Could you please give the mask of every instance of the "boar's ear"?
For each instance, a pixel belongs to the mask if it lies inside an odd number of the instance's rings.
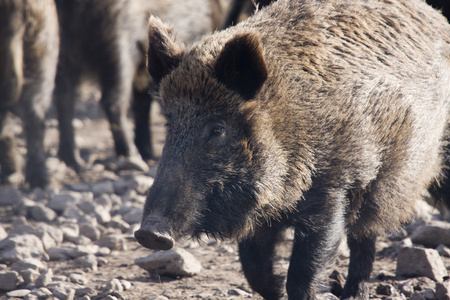
[[[156,83],[159,83],[164,76],[168,75],[171,71],[177,67],[185,50],[185,46],[181,43],[176,43],[172,35],[172,29],[165,26],[161,20],[152,16],[149,18],[148,33],[148,42],[147,69],[150,75],[152,76]]]
[[[229,88],[238,92],[247,100],[252,99],[256,94],[264,83],[268,76],[268,69],[264,57],[260,37],[255,33],[243,33],[235,36],[226,43],[218,57],[214,69],[216,77]]]

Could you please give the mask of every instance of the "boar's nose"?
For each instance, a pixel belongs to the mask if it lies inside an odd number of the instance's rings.
[[[143,246],[150,249],[164,250],[168,250],[174,247],[174,239],[172,238],[163,224],[161,218],[154,216],[147,216],[143,222],[139,230],[134,233],[136,240]]]

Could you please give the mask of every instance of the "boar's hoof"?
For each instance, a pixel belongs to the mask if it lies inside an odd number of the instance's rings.
[[[174,240],[169,234],[165,233],[155,232],[141,228],[134,233],[136,240],[143,246],[150,249],[164,250],[168,250],[174,247]]]

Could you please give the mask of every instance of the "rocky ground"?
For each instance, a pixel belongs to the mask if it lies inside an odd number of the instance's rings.
[[[178,244],[174,251],[156,252],[141,247],[134,239],[133,232],[138,228],[147,189],[151,186],[157,165],[152,165],[147,172],[119,169],[117,161],[113,159],[113,148],[108,126],[93,95],[78,108],[77,129],[78,143],[86,163],[86,170],[79,176],[59,162],[55,155],[58,137],[55,118],[49,116],[46,144],[49,153],[48,166],[52,174],[52,184],[49,189],[28,191],[25,187],[1,187],[0,192],[0,299],[161,299],[240,299],[247,298],[262,299],[252,292],[242,273],[235,242],[210,240],[206,237],[200,241],[186,240]],[[449,299],[448,269],[450,265],[450,224],[445,221],[439,211],[423,201],[417,205],[417,215],[413,223],[394,236],[379,238],[377,242],[377,257],[370,283],[371,299]],[[348,250],[342,246],[342,253],[326,273],[319,288],[321,299],[336,299],[344,285],[348,260]],[[292,233],[288,232],[277,257],[277,272],[285,273],[288,267]],[[156,148],[159,153],[164,142],[164,121],[160,118],[155,104],[153,127]],[[17,133],[21,154],[25,152],[22,134],[19,129]]]
[[[77,119],[73,120],[77,130],[77,140],[86,168],[79,176],[59,161],[56,156],[58,142],[57,121],[51,111],[47,123],[46,145],[48,156],[48,167],[52,176],[52,185],[46,190],[29,190],[24,186],[0,187],[0,299],[52,299],[105,300],[126,299],[130,300],[151,299],[262,299],[252,292],[242,273],[235,242],[210,240],[206,236],[200,241],[185,240],[179,243],[173,251],[157,252],[143,248],[134,239],[133,232],[139,227],[146,192],[152,184],[157,164],[151,165],[147,172],[120,168],[124,165],[115,160],[111,136],[106,122],[98,104],[98,94],[87,88],[86,100],[77,107]],[[448,272],[450,263],[450,225],[438,211],[423,200],[418,205],[415,221],[394,236],[378,238],[376,260],[369,285],[372,299],[450,299]],[[348,250],[343,245],[341,254],[325,273],[319,291],[322,299],[337,299],[344,285],[348,263]],[[276,271],[285,274],[288,266],[292,232],[287,232],[285,241],[280,245],[276,262]],[[164,141],[164,121],[160,118],[155,104],[152,127],[156,152],[161,152]],[[17,140],[21,156],[25,154],[25,145],[20,125],[17,119]]]

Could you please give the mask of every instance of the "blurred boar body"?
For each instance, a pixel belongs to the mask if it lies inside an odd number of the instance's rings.
[[[133,141],[127,118],[127,113],[131,100],[134,99],[133,107],[135,114],[137,136],[142,137],[136,143],[144,159],[153,159],[153,154],[150,142],[151,138],[148,126],[148,118],[151,100],[148,92],[149,78],[145,71],[146,34],[144,29],[149,12],[142,7],[143,0],[104,0],[100,1],[90,0],[56,0],[60,22],[61,40],[61,52],[55,90],[55,103],[57,108],[60,132],[59,157],[68,165],[79,171],[80,165],[80,159],[76,147],[72,122],[74,115],[75,105],[80,94],[81,83],[87,78],[98,82],[101,92],[100,102],[109,122],[114,142],[116,154],[123,158],[137,157],[138,153]]]
[[[15,174],[19,174],[20,170],[14,138],[10,127],[11,118],[7,115],[11,112],[19,116],[22,120],[27,143],[26,178],[31,187],[45,187],[49,180],[45,164],[44,142],[45,126],[45,115],[51,102],[56,70],[59,48],[58,22],[54,0],[5,0],[0,2],[0,166],[1,170],[0,181],[4,183],[10,183]]]
[[[159,94],[169,130],[155,181],[147,196],[141,228],[135,234],[138,241],[147,248],[168,249],[183,235],[197,237],[204,233],[218,238],[238,238],[240,257],[244,273],[253,289],[267,299],[279,299],[283,293],[283,280],[272,272],[275,248],[284,229],[294,226],[295,234],[286,287],[289,299],[313,299],[320,274],[332,261],[342,240],[346,235],[351,254],[348,275],[342,298],[369,299],[367,281],[370,276],[375,254],[376,235],[396,230],[413,216],[415,201],[421,198],[432,183],[441,179],[450,97],[450,27],[443,16],[420,0],[287,1],[279,0],[236,26],[209,36],[187,49],[174,41],[159,19],[151,18],[149,27],[148,71],[159,86]]]

